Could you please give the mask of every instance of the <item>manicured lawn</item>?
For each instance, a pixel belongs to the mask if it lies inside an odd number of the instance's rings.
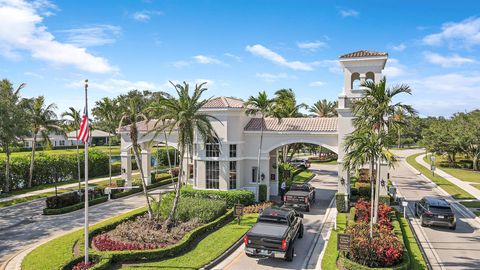
[[[413,155],[409,156],[406,159],[409,164],[420,172],[427,177],[436,184],[443,189],[453,197],[456,199],[476,199],[472,195],[467,192],[459,187],[453,184],[444,178],[437,175],[433,176],[429,168],[424,167],[415,161],[415,158],[423,153]]]
[[[293,178],[292,183],[294,183],[299,184],[304,183],[309,180],[315,175],[314,173],[308,170],[304,170],[306,171],[303,171],[298,174]]]
[[[9,193],[0,194],[0,198],[6,198],[12,196],[24,194],[30,192],[44,189],[51,188],[55,187],[55,183],[50,183],[48,184],[44,184],[32,187],[19,190],[10,191]],[[73,180],[63,181],[57,184],[59,186],[67,184],[78,183],[78,179]]]
[[[337,266],[337,259],[339,255],[337,248],[337,235],[345,230],[347,221],[347,213],[338,213],[336,218],[337,224],[337,229],[332,228],[329,240],[328,241],[327,246],[325,250],[324,256],[321,263],[321,269],[326,270],[334,270],[338,269]]]
[[[410,255],[412,270],[427,270],[428,268],[426,263],[424,259],[419,246],[411,230],[407,220],[400,215],[402,214],[397,214],[403,236],[403,240],[409,254]]]
[[[333,165],[337,164],[337,160],[334,159],[332,160],[327,161],[313,160],[308,161],[313,164],[329,164]]]
[[[126,265],[120,269],[155,269],[170,270],[182,269],[187,270],[200,268],[222,254],[248,231],[248,230],[256,221],[258,214],[248,214],[243,217],[239,226],[235,220],[226,225],[202,239],[192,250],[180,256],[160,261],[134,265]]]
[[[451,168],[441,167],[440,169],[445,172],[463,181],[470,182],[480,183],[480,172],[475,171],[466,169],[456,168]],[[443,157],[439,155],[437,155],[437,159],[436,161],[437,167],[440,162],[444,161]],[[424,161],[430,164],[430,155],[424,157]]]

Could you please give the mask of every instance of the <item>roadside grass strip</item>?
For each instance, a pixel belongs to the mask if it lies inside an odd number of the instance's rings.
[[[306,182],[316,175],[312,172],[308,170],[305,170],[294,176],[292,183],[297,184],[302,184]]]
[[[160,261],[133,265],[125,265],[120,269],[149,269],[176,270],[181,269],[188,270],[199,269],[209,263],[222,254],[242,237],[251,227],[257,221],[258,214],[248,214],[242,217],[240,226],[235,219],[231,222],[210,234],[204,238],[193,247],[193,249],[180,256]]]
[[[395,213],[399,222],[403,237],[404,244],[408,252],[410,257],[411,269],[414,270],[427,270],[428,268],[421,251],[419,246],[409,225],[407,220],[398,212]]]
[[[470,182],[479,183],[479,184],[475,185],[472,186],[474,186],[478,189],[480,189],[480,176],[480,172],[475,171],[467,169],[442,167],[438,166],[440,158],[437,155],[437,166],[443,171],[461,180],[466,182]],[[430,164],[430,155],[428,155],[423,158],[426,163]]]
[[[336,219],[336,224],[337,228],[332,228],[330,236],[322,261],[321,265],[321,269],[326,270],[334,270],[338,269],[337,266],[337,258],[339,257],[339,253],[337,249],[337,236],[339,233],[343,233],[346,227],[347,221],[347,213],[338,213]]]
[[[464,190],[442,177],[437,175],[433,176],[431,171],[427,168],[416,162],[415,158],[424,153],[415,154],[406,158],[407,163],[416,169],[433,182],[448,193],[455,199],[476,199],[473,196]]]

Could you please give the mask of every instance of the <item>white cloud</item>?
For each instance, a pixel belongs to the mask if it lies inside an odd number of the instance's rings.
[[[313,66],[318,66],[327,68],[329,71],[335,74],[343,75],[343,72],[339,61],[337,60],[318,60],[320,61],[315,61],[310,64]]]
[[[224,55],[234,59],[239,62],[243,61],[242,60],[242,58],[236,55],[229,53],[225,53]]]
[[[441,92],[454,94],[457,96],[469,96],[478,98],[478,86],[480,83],[480,75],[475,74],[446,73],[448,74],[430,76],[422,79],[413,83],[427,90],[437,93]]]
[[[39,79],[43,79],[44,77],[44,76],[34,72],[24,72],[24,76],[25,75],[37,78]]]
[[[160,15],[164,14],[160,11],[150,10],[145,10],[141,11],[138,11],[132,14],[132,18],[137,21],[144,22],[146,22],[150,20],[152,16],[156,15]]]
[[[284,57],[273,51],[259,44],[255,44],[257,45],[250,46],[250,45],[246,46],[246,50],[253,54],[254,55],[259,56],[268,60],[276,64],[287,67],[294,70],[300,70],[309,71],[313,70],[310,64],[298,61],[287,61]]]
[[[321,81],[316,81],[309,83],[309,86],[312,87],[320,87],[326,84],[325,82]]]
[[[439,65],[443,67],[445,67],[460,66],[460,65],[473,63],[475,62],[474,60],[470,58],[462,57],[456,54],[454,54],[450,56],[443,56],[439,54],[430,52],[425,52],[424,55],[425,59],[431,63]]]
[[[407,74],[406,67],[402,64],[396,59],[394,58],[389,58],[386,65],[382,73],[387,77],[391,78],[403,76]]]
[[[401,51],[405,50],[407,46],[403,43],[393,46],[392,47],[393,50],[397,51]]]
[[[0,18],[2,18],[2,26],[0,29],[0,53],[7,58],[20,57],[20,52],[29,52],[32,57],[36,59],[44,60],[56,65],[71,65],[81,70],[97,73],[106,73],[116,71],[116,68],[110,65],[106,59],[92,55],[84,48],[69,44],[58,42],[51,33],[47,31],[47,27],[42,24],[43,20],[40,11],[36,9],[34,4],[21,0],[0,0]],[[46,5],[47,1],[42,1],[42,7]]]
[[[339,11],[340,15],[343,17],[357,17],[359,14],[359,12],[353,9],[349,9],[347,10],[343,9]]]
[[[109,25],[93,25],[88,27],[80,28],[76,28],[60,31],[62,33],[66,33],[66,41],[71,44],[83,47],[98,46],[114,43],[116,40],[115,38],[121,34],[121,28],[117,26]]]
[[[203,87],[210,88],[213,86],[214,86],[215,82],[213,80],[207,79],[198,78],[194,81],[195,83],[193,84],[198,84],[205,83],[207,84]]]
[[[266,82],[274,82],[280,79],[295,79],[298,77],[289,75],[286,73],[280,73],[276,74],[268,73],[256,73],[256,77],[261,79],[265,81]]]
[[[423,42],[428,45],[435,46],[439,46],[445,43],[452,48],[468,48],[475,45],[480,45],[480,18],[472,17],[457,23],[453,22],[445,23],[442,26],[442,31],[438,33],[428,35],[423,38]]]
[[[99,90],[104,91],[111,93],[125,93],[131,90],[155,90],[156,88],[155,84],[145,81],[131,81],[120,79],[116,79],[110,78],[112,79],[107,79],[103,81],[99,81],[91,80],[89,82],[89,89],[95,91]],[[78,81],[74,81],[67,84],[66,86],[70,88],[80,88],[84,87],[84,81],[79,79]]]
[[[219,60],[215,58],[203,55],[197,55],[192,58],[198,63],[203,64],[220,64],[223,63]]]
[[[319,41],[315,41],[311,42],[297,42],[297,46],[301,49],[306,49],[311,51],[315,51],[319,49],[327,47],[327,45],[325,42]]]

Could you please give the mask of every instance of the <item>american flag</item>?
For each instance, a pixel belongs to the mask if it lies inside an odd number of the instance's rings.
[[[82,141],[83,143],[87,143],[89,139],[89,132],[88,121],[88,117],[85,112],[85,114],[82,117],[81,121],[80,128],[77,139],[78,140]]]

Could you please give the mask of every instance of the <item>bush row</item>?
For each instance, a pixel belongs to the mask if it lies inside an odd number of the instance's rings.
[[[128,196],[137,193],[144,191],[142,187],[136,187],[138,188],[133,188],[123,191],[116,190],[112,190],[111,199],[116,199]],[[148,190],[159,187],[165,185],[171,184],[172,182],[170,176],[166,179],[160,180],[152,183],[152,184],[147,186],[147,190]],[[175,183],[178,179],[178,177],[174,178]]]
[[[188,197],[206,198],[213,199],[224,200],[226,203],[228,208],[232,208],[235,204],[239,203],[247,206],[252,204],[256,201],[253,192],[245,190],[220,191],[218,190],[196,190],[189,186],[184,186],[181,191],[183,196]]]
[[[84,208],[84,202],[80,202],[82,203],[79,203],[61,208],[54,209],[44,208],[43,210],[43,214],[46,215],[54,215],[63,214],[78,210]],[[89,201],[89,206],[91,206],[105,202],[108,200],[108,196],[103,196],[90,200]]]
[[[175,219],[182,222],[185,222],[196,219],[202,223],[207,223],[211,221],[224,214],[227,209],[226,202],[222,200],[215,200],[203,198],[185,197],[184,195],[180,198],[177,210]],[[173,192],[169,192],[169,193],[163,196],[158,209],[162,217],[168,217],[169,214],[172,208],[173,202],[175,195]]]
[[[81,192],[76,191],[67,193],[59,194],[61,195],[55,196],[47,197],[46,202],[46,208],[51,209],[57,209],[62,208],[76,204],[84,201],[84,189],[82,189]],[[93,188],[95,189],[89,189],[89,198],[92,199],[103,196],[103,189]]]

